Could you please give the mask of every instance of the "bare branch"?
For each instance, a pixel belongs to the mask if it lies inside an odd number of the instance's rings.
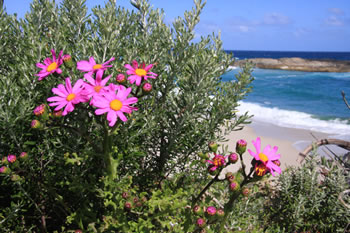
[[[350,106],[347,101],[345,97],[345,93],[346,92],[342,91],[341,92],[343,99],[344,102],[349,109],[350,109]]]

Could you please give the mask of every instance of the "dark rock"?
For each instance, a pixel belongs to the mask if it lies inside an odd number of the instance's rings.
[[[296,71],[319,72],[350,72],[350,61],[345,61],[326,59],[315,60],[313,59],[306,59],[294,57],[295,58],[282,58],[278,59],[264,58],[258,58],[242,60],[238,60],[234,62],[233,66],[241,66],[247,62],[252,62],[256,68],[269,69],[293,70]]]

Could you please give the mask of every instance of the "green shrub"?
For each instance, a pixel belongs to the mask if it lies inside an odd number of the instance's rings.
[[[205,149],[209,140],[224,140],[225,133],[239,129],[248,122],[249,117],[245,114],[237,116],[235,111],[239,101],[250,91],[251,69],[249,65],[231,82],[222,82],[220,77],[225,73],[232,62],[232,56],[225,53],[219,37],[214,35],[201,38],[198,43],[193,42],[195,25],[199,22],[199,16],[204,4],[196,0],[192,10],[185,13],[184,18],[177,18],[171,26],[164,23],[162,11],[152,9],[147,1],[131,1],[135,8],[132,12],[118,6],[111,0],[104,7],[98,6],[92,9],[92,15],[88,15],[84,0],[63,0],[58,7],[53,0],[34,0],[24,19],[18,19],[4,11],[0,12],[0,78],[0,154],[5,157],[10,154],[18,155],[24,151],[28,153],[29,158],[14,165],[1,164],[11,168],[11,174],[1,174],[0,201],[1,205],[0,220],[3,232],[67,231],[77,229],[126,232],[170,230],[181,232],[189,215],[188,206],[200,187],[211,179],[206,176],[206,165],[198,163],[197,153]],[[64,117],[37,118],[33,113],[35,107],[46,102],[48,97],[53,96],[51,89],[62,82],[61,78],[71,77],[73,83],[84,76],[78,69],[63,69],[62,75],[52,75],[39,82],[36,75],[40,70],[34,65],[51,56],[50,49],[71,55],[74,62],[88,60],[90,56],[102,63],[112,57],[116,58],[104,75],[112,75],[111,82],[116,83],[115,78],[118,74],[126,72],[124,65],[136,60],[141,63],[156,64],[152,70],[158,77],[152,82],[153,90],[147,95],[140,94],[140,89],[134,88],[133,95],[140,97],[137,105],[138,111],[127,117],[128,121],[109,129],[105,116],[93,115],[94,107],[86,103],[77,105],[75,110]],[[135,203],[135,211],[127,212],[123,195],[127,190],[133,198],[147,199],[146,203]],[[44,127],[40,130],[31,128],[32,119],[38,119]],[[197,189],[191,185],[194,180],[198,181]],[[53,115],[53,107],[49,112]]]
[[[349,175],[348,171],[338,164],[324,158],[320,159],[320,157],[314,154],[305,160],[301,167],[297,168],[290,168],[284,172],[280,177],[277,188],[276,193],[271,200],[271,204],[264,209],[268,217],[267,221],[273,226],[266,226],[271,229],[277,227],[285,232],[303,231],[320,232],[344,232],[349,230],[350,214],[349,209],[339,201],[339,195],[344,191],[349,189]],[[350,199],[349,196],[345,196],[345,202],[349,203]]]

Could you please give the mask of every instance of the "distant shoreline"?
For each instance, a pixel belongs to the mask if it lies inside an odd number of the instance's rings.
[[[237,60],[231,65],[236,66],[241,66],[248,62],[253,63],[256,68],[267,69],[291,70],[294,71],[319,72],[350,72],[350,61],[343,60],[325,59],[306,59],[298,57],[287,57],[285,58],[280,58],[276,59],[270,58],[253,58],[241,60]]]

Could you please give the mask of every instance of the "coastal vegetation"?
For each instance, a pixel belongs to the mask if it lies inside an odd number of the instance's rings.
[[[93,8],[90,16],[84,0],[63,0],[57,5],[53,0],[33,0],[30,10],[22,20],[1,10],[0,15],[0,142],[0,223],[2,232],[294,232],[343,232],[349,229],[349,197],[345,191],[349,189],[349,162],[329,161],[311,153],[300,167],[281,170],[277,145],[267,145],[258,137],[252,143],[242,139],[234,143],[236,150],[230,151],[222,145],[228,133],[240,130],[252,120],[248,113],[237,113],[238,103],[251,91],[252,65],[248,63],[242,66],[242,70],[228,82],[223,82],[220,77],[226,73],[233,60],[232,56],[224,52],[219,35],[210,35],[194,42],[196,25],[206,2],[195,0],[192,9],[169,25],[165,24],[162,10],[152,8],[148,0],[133,0],[134,11],[130,11],[118,6],[115,1],[108,1],[105,5]],[[222,174],[230,164],[238,164],[240,169]],[[254,146],[255,150],[247,150],[247,144]],[[249,160],[244,160],[243,154],[249,154]]]

